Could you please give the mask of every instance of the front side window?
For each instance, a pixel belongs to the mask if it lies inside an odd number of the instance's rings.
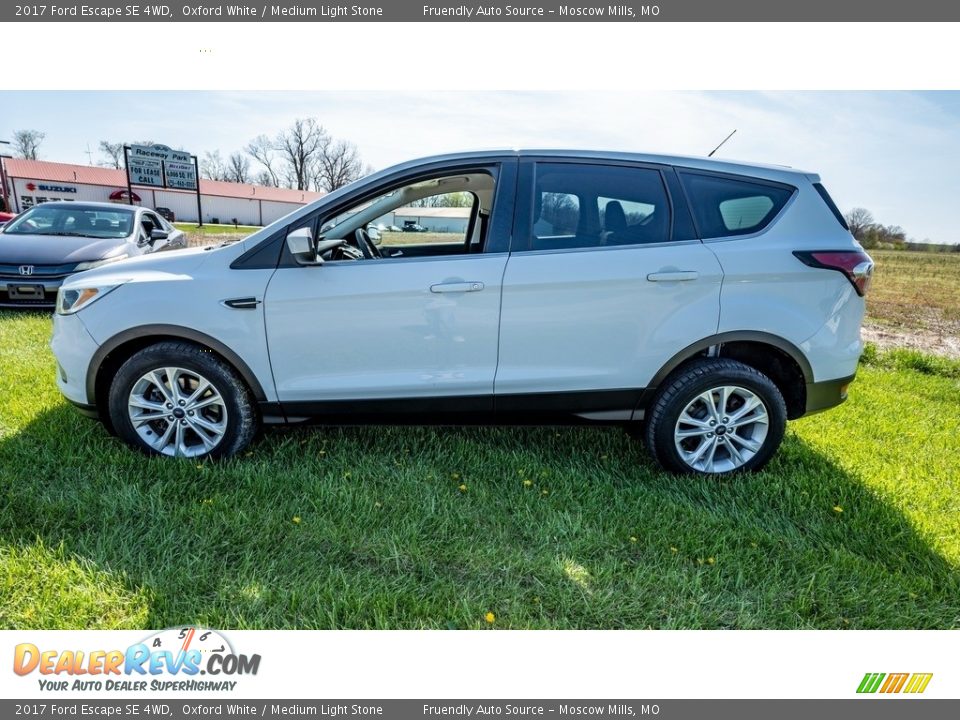
[[[495,191],[495,179],[491,173],[484,171],[469,171],[462,174],[422,179],[357,204],[321,221],[319,234],[324,241],[343,239],[347,245],[331,250],[328,259],[398,259],[416,256],[449,255],[483,252]]]
[[[739,235],[757,232],[765,228],[780,211],[792,195],[794,189],[784,185],[736,179],[723,176],[686,172],[680,172],[701,237],[705,239]]]
[[[529,246],[530,250],[593,248],[665,242],[669,239],[670,207],[661,173],[656,169],[621,166],[607,166],[578,163],[539,163],[536,168],[534,194],[533,220]]]

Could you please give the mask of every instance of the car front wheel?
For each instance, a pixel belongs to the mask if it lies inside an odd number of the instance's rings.
[[[645,431],[646,444],[653,457],[667,470],[687,474],[721,475],[735,472],[759,470],[768,462],[781,444],[786,424],[786,407],[781,392],[769,378],[755,369],[738,361],[720,358],[710,358],[695,362],[682,368],[667,379],[648,410]]]
[[[229,365],[209,351],[190,343],[162,342],[139,351],[123,364],[113,380],[109,394],[109,414],[118,435],[130,445],[148,454],[175,457],[230,457],[245,448],[256,434],[258,421],[249,389]]]

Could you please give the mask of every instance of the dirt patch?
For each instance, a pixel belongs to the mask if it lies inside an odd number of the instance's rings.
[[[862,336],[865,341],[874,343],[882,349],[903,348],[911,349],[956,359],[960,359],[960,332],[948,333],[938,333],[925,330],[883,326],[868,320],[864,325],[862,331]]]

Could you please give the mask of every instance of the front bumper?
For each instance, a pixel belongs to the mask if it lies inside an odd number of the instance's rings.
[[[86,382],[89,365],[99,346],[92,337],[77,314],[63,315],[55,314],[53,322],[53,335],[51,341],[51,348],[57,361],[56,378],[57,385],[62,394],[72,403],[78,406],[90,408],[96,400],[87,396]]]
[[[15,277],[5,276],[0,276],[0,308],[51,309],[55,308],[57,292],[67,277],[47,278],[32,276]]]
[[[845,402],[848,396],[848,388],[855,378],[855,374],[849,376],[832,380],[810,383],[806,383],[806,406],[804,415],[814,414],[837,406]]]

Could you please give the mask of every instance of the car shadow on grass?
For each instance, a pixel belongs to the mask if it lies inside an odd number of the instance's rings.
[[[763,473],[722,480],[672,477],[658,470],[638,445],[616,428],[354,428],[269,431],[242,457],[220,463],[142,457],[66,406],[57,405],[0,442],[2,558],[10,567],[5,627],[163,627],[185,623],[227,628],[465,628],[488,626],[484,616],[491,611],[498,627],[534,628],[949,628],[960,624],[960,575],[889,501],[790,431],[780,453]]]

